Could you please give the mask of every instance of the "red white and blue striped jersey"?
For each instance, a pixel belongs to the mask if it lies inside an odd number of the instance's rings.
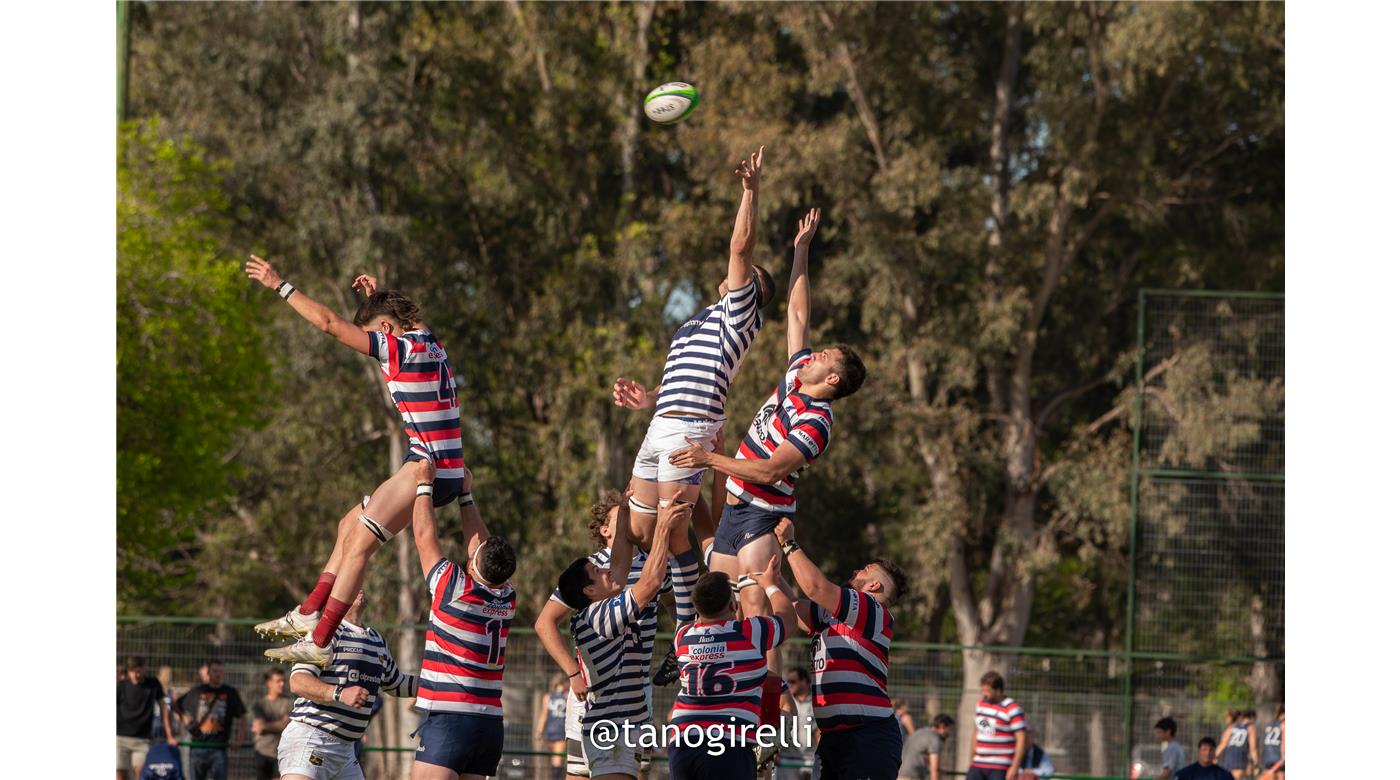
[[[516,610],[516,593],[508,582],[496,590],[474,581],[464,568],[443,558],[429,572],[427,579],[431,600],[428,630],[426,635],[416,709],[426,712],[447,712],[502,717],[501,696],[506,641]]]
[[[432,458],[437,471],[437,479],[454,478],[461,479],[464,475],[464,458],[461,437],[461,425],[456,380],[445,352],[431,332],[419,329],[407,332],[396,338],[377,331],[368,334],[370,355],[378,359],[391,396],[403,419],[411,453]]]
[[[1009,767],[1014,757],[1016,742],[1015,732],[1024,730],[1026,726],[1023,710],[1017,702],[1008,697],[998,702],[979,701],[976,708],[975,723],[977,736],[975,752],[970,766],[994,769],[1005,769]]]
[[[811,349],[803,349],[791,356],[786,374],[782,382],[755,416],[734,457],[740,460],[770,458],[784,441],[790,442],[804,454],[807,464],[813,462],[826,448],[831,436],[833,420],[830,401],[814,398],[801,392],[801,383],[797,376],[798,370],[812,359]],[[805,465],[773,485],[756,483],[730,476],[725,484],[728,492],[750,504],[773,512],[792,513],[796,511],[794,491],[799,472]]]
[[[762,324],[757,303],[757,286],[751,279],[747,285],[727,292],[719,302],[698,312],[678,328],[671,342],[656,405],[656,415],[670,413],[718,421],[723,420],[728,390]]]
[[[759,724],[764,685],[768,672],[764,653],[778,646],[786,636],[782,621],[770,615],[714,622],[698,621],[681,625],[675,636],[674,647],[680,670],[680,691],[671,713],[671,720],[683,733],[690,725],[702,730],[713,725],[723,727],[725,734],[739,733],[742,738],[750,740]]]
[[[811,601],[807,622],[814,639],[813,663],[814,667],[813,700],[818,729],[828,731],[851,728],[889,719],[893,711],[887,692],[888,660],[893,634],[893,620],[889,612],[869,594],[843,586],[838,610],[833,614]]]
[[[333,635],[329,648],[332,654],[331,661],[323,668],[310,664],[296,664],[290,674],[309,673],[328,685],[345,687],[358,686],[367,690],[368,698],[361,708],[335,702],[320,702],[302,697],[296,698],[290,715],[291,719],[317,728],[347,742],[353,742],[363,737],[378,699],[384,693],[408,698],[415,694],[418,679],[399,670],[382,635],[373,629],[342,622]]]

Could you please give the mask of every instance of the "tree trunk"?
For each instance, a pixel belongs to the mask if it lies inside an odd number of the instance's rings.
[[[993,251],[989,253],[989,276],[996,274],[997,261],[1002,247],[1009,213],[1010,172],[1009,167],[1009,129],[1014,90],[1018,72],[1023,24],[1022,10],[1018,5],[1009,11],[1004,40],[1003,57],[996,85],[991,137],[990,157],[993,169],[994,190],[991,210],[992,220],[989,246]]]
[[[1109,759],[1108,755],[1109,751],[1103,713],[1101,709],[1096,709],[1092,712],[1087,729],[1087,735],[1089,762],[1089,774],[1097,776],[1104,776],[1108,774]]]
[[[629,211],[635,191],[635,161],[637,142],[640,130],[641,113],[640,102],[632,98],[635,90],[643,86],[649,61],[648,52],[648,33],[655,6],[655,0],[649,0],[634,6],[636,13],[636,26],[634,32],[632,66],[630,77],[634,91],[619,91],[618,101],[625,115],[622,125],[621,149],[622,187],[625,211]]]
[[[1249,679],[1249,684],[1252,691],[1255,704],[1261,706],[1272,705],[1282,700],[1282,685],[1278,665],[1274,663],[1259,662],[1254,664]],[[1268,638],[1267,623],[1262,596],[1256,593],[1250,599],[1250,625],[1251,651],[1257,657],[1273,656]]]

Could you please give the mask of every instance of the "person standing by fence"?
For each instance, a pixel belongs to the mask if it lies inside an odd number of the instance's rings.
[[[157,679],[145,675],[144,660],[141,656],[131,656],[126,659],[124,676],[117,682],[117,779],[129,778],[133,780],[139,776],[150,744],[150,718],[155,709],[159,709],[166,739],[172,745],[177,744],[164,698],[164,690]]]
[[[258,780],[275,780],[280,777],[277,758],[278,746],[283,731],[289,724],[293,700],[285,695],[286,675],[281,669],[271,668],[264,673],[265,695],[254,702],[251,709],[253,717],[252,730],[254,737],[255,769]]]
[[[1021,767],[1028,745],[1024,713],[1020,705],[1004,693],[1004,679],[995,671],[989,671],[981,677],[982,700],[977,704],[973,734],[973,754],[966,780],[1007,780],[1015,778]]]
[[[1264,725],[1264,734],[1262,742],[1261,768],[1263,772],[1260,780],[1284,780],[1284,706],[1281,702],[1277,706],[1274,722]]]
[[[1231,772],[1234,780],[1241,780],[1251,766],[1258,766],[1259,756],[1256,731],[1254,725],[1255,712],[1251,709],[1227,711],[1234,716],[1222,734],[1220,743],[1224,747],[1220,750],[1219,766]]]
[[[1161,770],[1158,776],[1158,780],[1169,780],[1178,771],[1189,763],[1185,748],[1175,739],[1177,727],[1174,719],[1167,717],[1159,720],[1154,727],[1154,733],[1161,744]]]
[[[245,707],[237,690],[223,683],[224,669],[221,660],[210,659],[202,670],[205,681],[189,690],[180,701],[181,718],[189,731],[191,742],[195,743],[190,752],[191,774],[195,780],[228,780],[228,748],[240,749],[243,743]]]

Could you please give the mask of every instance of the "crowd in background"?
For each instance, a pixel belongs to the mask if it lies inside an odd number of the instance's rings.
[[[229,773],[228,751],[251,743],[257,780],[278,778],[277,748],[281,733],[289,723],[293,700],[287,693],[287,674],[273,666],[262,674],[264,689],[248,704],[236,688],[225,684],[223,662],[211,658],[198,667],[199,682],[186,690],[176,688],[171,666],[160,666],[154,675],[147,675],[144,658],[131,655],[118,670],[117,701],[118,780],[227,780]],[[1259,723],[1254,709],[1227,709],[1224,730],[1218,739],[1208,734],[1197,741],[1195,762],[1177,739],[1177,723],[1171,716],[1160,719],[1153,728],[1161,756],[1135,760],[1131,780],[1284,780],[1284,706],[1278,704],[1271,722]],[[966,776],[1002,780],[1038,780],[1055,774],[1049,753],[1036,742],[1036,734],[1016,703],[998,688],[984,692],[973,737],[972,760]],[[904,741],[898,780],[943,780],[954,766],[956,749],[945,750],[955,726],[954,718],[940,713],[920,727],[902,699],[892,700]],[[541,697],[533,728],[536,750],[556,754],[536,770],[537,780],[562,778],[565,681],[559,674]],[[784,676],[797,710],[784,713],[794,721],[789,733],[799,733],[798,725],[812,717],[811,676],[806,668],[794,665]],[[815,744],[781,748],[773,780],[812,780]],[[1023,758],[1013,778],[986,750],[989,741],[1023,732]]]

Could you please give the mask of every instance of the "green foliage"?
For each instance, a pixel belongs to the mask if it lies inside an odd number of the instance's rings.
[[[459,372],[467,451],[486,521],[519,546],[523,620],[539,605],[561,563],[587,549],[585,507],[601,490],[623,484],[647,419],[611,407],[608,388],[619,374],[657,382],[672,326],[664,313],[672,300],[708,302],[721,277],[739,189],[730,172],[741,155],[768,144],[756,255],[783,285],[795,215],[812,204],[825,210],[812,255],[814,341],[855,343],[871,373],[864,390],[837,404],[834,445],[802,478],[799,533],[829,572],[847,571],[892,549],[914,575],[915,597],[901,609],[900,639],[946,640],[955,557],[988,615],[1015,614],[1019,632],[987,633],[986,641],[1021,641],[1028,625],[1044,621],[1046,644],[1121,642],[1126,543],[1128,440],[1126,402],[1135,333],[1134,289],[1145,285],[1280,289],[1282,273],[1282,7],[1269,4],[473,4],[145,4],[134,9],[132,115],[158,116],[230,161],[222,185],[244,250],[265,249],[286,277],[328,304],[348,311],[353,274],[374,271],[419,300]],[[392,467],[397,415],[384,404],[373,371],[279,307],[265,321],[272,352],[287,362],[284,385],[267,396],[269,427],[239,434],[237,522],[199,553],[224,579],[222,608],[245,614],[271,611],[304,591],[330,546],[333,521]],[[730,394],[728,437],[734,443],[783,370],[783,303],[776,303]],[[997,191],[990,130],[1009,14],[1026,13],[1007,127],[1006,221],[994,230],[989,217]],[[685,123],[665,128],[640,119],[640,100],[655,83],[674,78],[697,84],[705,102]],[[1209,390],[1211,412],[1280,401],[1279,387],[1257,383]],[[372,567],[371,596],[404,580],[382,552]],[[1043,579],[1048,597],[1017,613],[1011,596]],[[1218,435],[1203,417],[1190,430]],[[1215,445],[1179,441],[1183,453]]]
[[[269,365],[258,330],[259,308],[250,305],[247,287],[237,277],[237,265],[224,255],[230,224],[222,177],[226,168],[190,139],[173,137],[160,121],[125,123],[119,134],[118,197],[117,335],[119,600],[124,609],[166,605],[164,597],[190,577],[189,548],[219,502],[232,496],[231,476],[242,469],[232,445],[238,433],[262,420],[263,393],[271,387]]]

